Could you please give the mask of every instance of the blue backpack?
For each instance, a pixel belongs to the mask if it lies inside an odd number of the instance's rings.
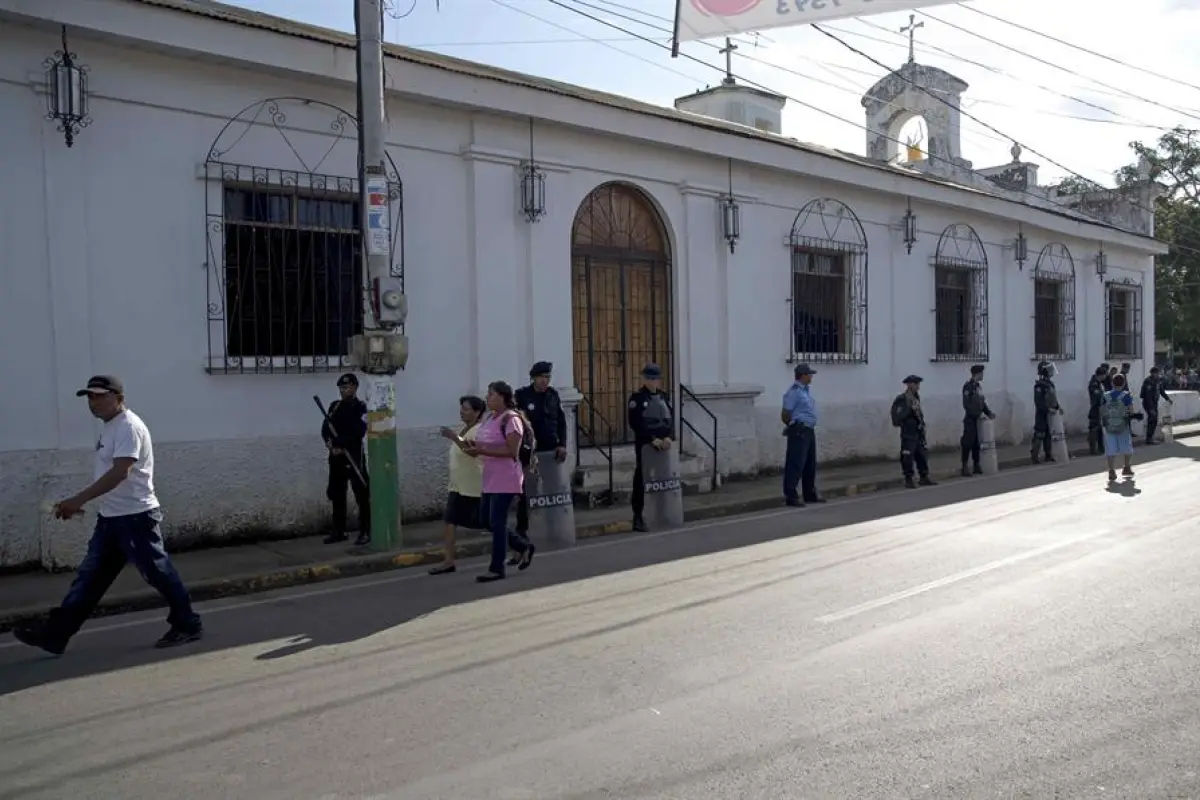
[[[1129,412],[1124,402],[1125,393],[1115,394],[1110,392],[1106,397],[1101,409],[1101,420],[1103,429],[1109,434],[1121,434],[1129,429]]]

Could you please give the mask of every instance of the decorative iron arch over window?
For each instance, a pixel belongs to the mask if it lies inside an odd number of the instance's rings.
[[[357,175],[357,120],[350,112],[326,102],[297,97],[273,97],[249,105],[227,121],[211,143],[204,162],[208,341],[208,371],[212,373],[256,373],[338,371],[348,368],[347,339],[361,331],[366,290],[363,278],[361,188]],[[392,235],[390,273],[403,281],[404,272],[403,190],[397,167],[389,154],[388,189]],[[234,150],[245,151],[244,159],[230,156]]]
[[[1143,359],[1143,285],[1140,280],[1129,277],[1110,277],[1105,283],[1105,359],[1111,361]]]
[[[1032,360],[1071,361],[1075,359],[1076,328],[1075,315],[1075,296],[1076,276],[1073,258],[1066,245],[1056,242],[1045,245],[1040,252],[1032,276],[1034,303],[1033,317],[1034,345]]]
[[[973,227],[965,222],[949,225],[940,235],[933,260],[935,292],[935,361],[962,361],[987,362],[989,333],[988,306],[988,261],[985,246]]]
[[[865,232],[857,215],[843,202],[830,198],[818,198],[807,203],[798,212],[787,240],[791,261],[789,332],[789,362],[866,363],[868,355],[867,305],[868,249]]]

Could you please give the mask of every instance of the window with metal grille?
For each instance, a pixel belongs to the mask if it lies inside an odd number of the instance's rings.
[[[1054,243],[1048,245],[1041,251],[1033,275],[1034,307],[1033,325],[1034,329],[1034,349],[1033,360],[1069,361],[1075,359],[1075,273],[1073,259],[1065,245]]]
[[[988,358],[988,263],[983,243],[970,225],[957,224],[947,227],[940,237],[933,261],[935,298],[935,361],[973,361],[986,362]]]
[[[865,363],[867,359],[867,251],[865,234],[856,216],[847,206],[836,200],[822,199],[809,202],[797,215],[788,242],[791,254],[791,283],[789,339],[790,360],[794,362],[842,362]]]
[[[1120,281],[1105,283],[1106,305],[1106,358],[1110,360],[1122,359],[1133,360],[1142,358],[1142,285]]]

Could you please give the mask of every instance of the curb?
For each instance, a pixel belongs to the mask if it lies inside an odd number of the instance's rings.
[[[269,573],[251,573],[192,583],[187,587],[195,603],[395,570],[409,569],[438,563],[444,558],[441,547],[426,547],[420,550],[349,556],[320,564],[307,564],[281,568]],[[685,511],[685,522],[695,522],[781,508],[781,499],[771,496],[714,504]],[[93,613],[92,618],[156,609],[165,606],[158,594],[149,589],[104,598]],[[893,479],[831,486],[822,494],[830,500],[902,488],[904,481],[901,475]],[[621,520],[580,526],[576,534],[578,541],[633,532],[631,521]],[[47,608],[40,606],[0,611],[0,634],[8,632],[16,625],[43,617]],[[488,555],[491,543],[485,536],[475,540],[458,543],[457,554],[460,559]],[[1029,466],[1029,458],[1010,458],[998,464],[1001,471]],[[933,473],[936,480],[947,480],[960,477],[956,468]],[[1070,450],[1071,458],[1089,457],[1087,447]],[[1180,439],[1200,436],[1199,430],[1174,437]]]

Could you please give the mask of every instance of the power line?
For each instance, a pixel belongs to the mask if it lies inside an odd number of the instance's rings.
[[[1092,50],[1057,37],[983,11],[960,2],[956,4],[966,10],[1002,23],[1078,51],[1145,74],[1192,89],[1200,90],[1200,85],[1195,84],[1135,65],[1112,56]]]
[[[602,43],[631,42],[640,40],[634,37],[592,38],[579,36],[571,38],[520,40],[486,40],[447,42],[413,43],[406,46],[418,49],[427,49],[457,47],[516,46],[533,45],[563,44],[585,42]]]
[[[1176,114],[1200,120],[1200,116],[1167,105],[1154,100],[1142,97],[1136,94],[1087,76],[1082,75],[1075,71],[1022,50],[1000,42],[953,23],[947,22],[925,11],[917,11],[923,16],[940,24],[950,27],[1001,48],[1018,54],[1044,65],[1112,90],[1137,101],[1158,107]]]

